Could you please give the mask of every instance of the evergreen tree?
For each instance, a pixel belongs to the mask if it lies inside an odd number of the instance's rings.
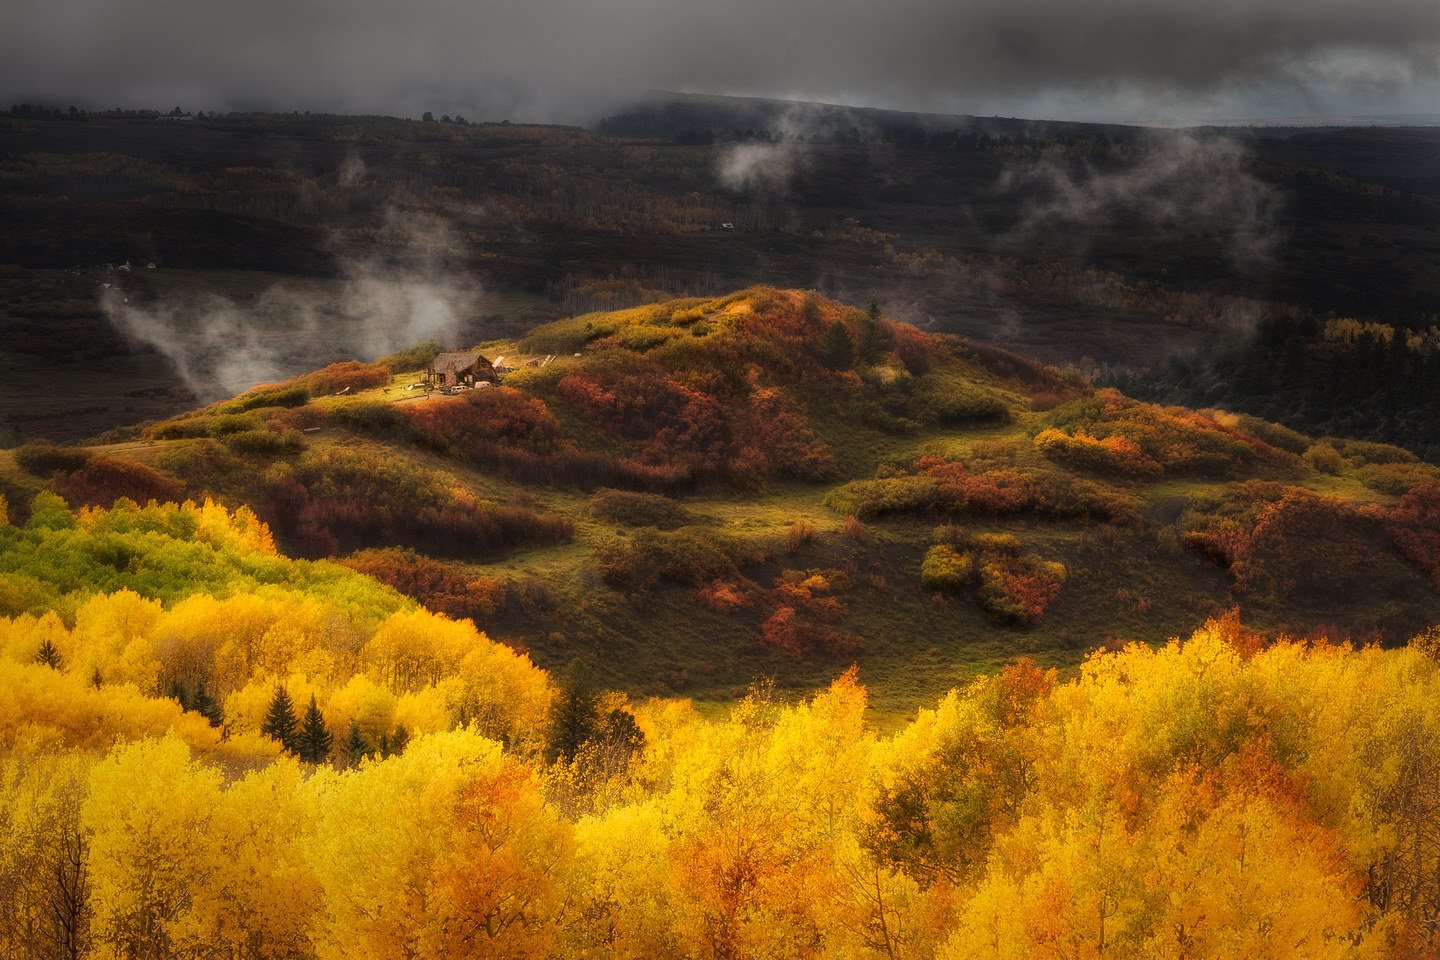
[[[342,748],[343,761],[349,766],[353,766],[359,763],[361,759],[368,755],[371,749],[362,734],[357,723],[352,721],[346,741]]]
[[[222,728],[224,724],[224,715],[221,706],[209,695],[205,681],[201,679],[198,683],[195,691],[189,702],[189,708],[205,717],[212,727]]]
[[[281,743],[284,749],[292,753],[298,753],[297,731],[298,723],[294,710],[293,702],[284,686],[277,686],[266,716],[261,727],[262,733]]]
[[[403,753],[408,743],[409,738],[408,731],[403,725],[397,725],[389,743],[390,755],[399,755]]]
[[[856,346],[859,359],[866,364],[872,364],[878,361],[884,349],[884,335],[881,323],[881,313],[879,305],[875,299],[871,299],[860,325],[859,337]]]
[[[584,744],[596,734],[597,695],[589,679],[589,673],[579,661],[572,661],[561,680],[559,694],[552,706],[547,755],[550,760],[570,761]]]
[[[843,321],[836,320],[826,330],[820,343],[820,357],[825,366],[832,370],[838,371],[851,369],[854,364],[854,347],[848,330]]]
[[[167,695],[171,699],[175,701],[181,706],[182,710],[187,710],[191,709],[191,703],[186,689],[184,685],[180,680],[176,679],[171,682]]]
[[[333,736],[326,726],[323,718],[318,708],[315,696],[312,695],[297,737],[297,751],[301,759],[311,763],[318,764],[327,760],[333,741]]]
[[[50,638],[46,637],[41,641],[35,657],[36,662],[57,670],[61,668],[63,663],[61,655]]]
[[[104,682],[103,677],[98,666],[95,666],[92,672],[91,683],[94,688],[99,689],[103,686]]]

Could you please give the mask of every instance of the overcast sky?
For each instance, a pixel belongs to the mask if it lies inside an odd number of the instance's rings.
[[[483,119],[588,120],[645,89],[775,96],[944,112],[1067,118],[1172,121],[1306,115],[1440,113],[1440,3],[1435,0],[260,0],[0,0],[0,98],[90,106],[341,110],[416,116],[425,109]]]

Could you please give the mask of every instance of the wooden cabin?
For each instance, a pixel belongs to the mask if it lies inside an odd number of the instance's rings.
[[[433,385],[451,389],[459,387],[473,387],[480,383],[486,382],[493,383],[498,379],[492,362],[477,352],[446,352],[438,355],[431,363],[427,373],[427,378]]]

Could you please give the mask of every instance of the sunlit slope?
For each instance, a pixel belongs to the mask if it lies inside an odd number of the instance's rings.
[[[427,398],[411,387],[429,356],[422,350],[375,365],[345,364],[148,427],[128,441],[80,451],[22,447],[0,473],[18,509],[43,484],[75,504],[206,496],[254,508],[289,555],[338,558],[449,614],[468,617],[551,667],[584,658],[608,684],[633,691],[732,700],[758,677],[809,690],[852,661],[863,669],[882,714],[926,701],[956,681],[1022,653],[1062,666],[1102,643],[1162,640],[1232,606],[1261,628],[1403,639],[1440,617],[1435,581],[1440,507],[1433,469],[1396,447],[1308,438],[1253,418],[1140,404],[998,350],[941,338],[804,292],[756,288],[718,299],[674,301],[552,323],[520,341],[479,345],[514,368],[502,386]]]

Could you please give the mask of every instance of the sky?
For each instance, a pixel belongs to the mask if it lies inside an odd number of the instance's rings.
[[[1154,122],[1345,115],[1440,114],[1440,2],[1431,0],[471,0],[3,0],[0,4],[0,101],[146,108],[308,110],[417,116],[425,110],[483,119],[589,122],[652,90],[763,96],[963,114]]]

